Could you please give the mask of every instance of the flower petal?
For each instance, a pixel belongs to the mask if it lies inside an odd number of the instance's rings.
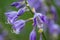
[[[21,30],[22,30],[25,25],[25,21],[23,20],[19,20],[15,22],[14,23],[13,27],[12,27],[15,33],[18,34],[19,34]]]
[[[5,14],[7,18],[7,19],[9,22],[7,23],[11,23],[10,24],[14,22],[15,20],[16,22],[16,20],[18,16],[17,17],[17,12],[16,11],[12,11],[10,12],[6,12]]]

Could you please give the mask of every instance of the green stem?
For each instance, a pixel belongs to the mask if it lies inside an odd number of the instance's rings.
[[[26,0],[25,1],[26,5],[30,12],[33,14],[35,14],[30,10],[32,9],[28,6],[27,5],[28,4]]]
[[[42,34],[45,40],[47,40],[46,36],[43,31]]]
[[[34,20],[32,19],[34,18],[30,18],[26,20],[26,22]]]

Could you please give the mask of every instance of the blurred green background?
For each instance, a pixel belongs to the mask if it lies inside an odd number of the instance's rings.
[[[7,40],[29,40],[29,35],[33,27],[32,25],[32,21],[31,21],[27,23],[26,24],[26,25],[19,35],[17,35],[11,32],[12,28],[12,25],[6,24],[7,21],[4,13],[10,10],[17,10],[15,11],[19,10],[15,8],[10,6],[11,3],[16,1],[18,0],[0,0],[0,24],[2,24],[3,28],[9,31],[8,32]],[[32,15],[34,14],[29,13],[31,12],[25,12],[27,13],[23,13],[25,14],[21,16],[18,18],[24,19],[24,20],[29,18],[34,16]],[[57,12],[59,19],[58,17],[57,22],[60,26],[60,7],[57,7],[53,2],[53,0],[52,1],[52,5],[53,3],[56,8],[58,13]],[[37,40],[39,39],[39,33],[37,33]]]

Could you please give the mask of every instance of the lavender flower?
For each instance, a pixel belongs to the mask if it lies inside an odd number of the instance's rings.
[[[25,25],[25,21],[23,20],[19,20],[15,21],[12,28],[13,28],[13,32],[17,34],[19,34],[22,29],[23,29]]]
[[[16,11],[12,11],[10,12],[6,12],[5,14],[7,18],[8,23],[11,24],[12,23],[13,25],[14,21],[16,21],[16,20],[18,16],[17,17],[17,12]]]
[[[29,40],[36,40],[36,30],[35,32],[34,28],[30,34]]]

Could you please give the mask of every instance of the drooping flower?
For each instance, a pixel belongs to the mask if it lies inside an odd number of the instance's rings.
[[[44,26],[43,25],[42,23],[47,23],[47,17],[46,16],[41,14],[42,13],[36,13],[34,16],[34,20],[33,18],[34,22],[34,25],[39,25]],[[41,25],[41,24],[42,24],[42,25]]]
[[[14,21],[16,21],[17,17],[18,19],[17,12],[16,11],[12,11],[10,12],[6,12],[5,14],[7,18],[8,23],[11,24],[12,23],[13,25]]]
[[[25,21],[23,20],[19,20],[15,21],[12,28],[13,28],[13,32],[17,34],[19,34],[22,29],[23,29],[25,25]]]
[[[36,31],[33,29],[30,34],[29,39],[30,40],[36,40]]]

